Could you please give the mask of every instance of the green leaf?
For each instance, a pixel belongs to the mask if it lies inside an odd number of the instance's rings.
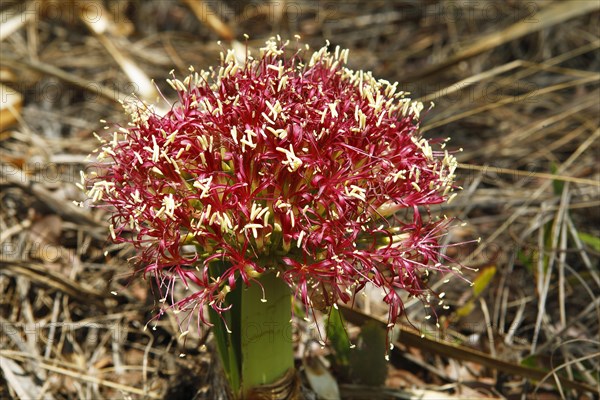
[[[531,355],[521,360],[520,364],[523,366],[530,368],[536,369],[539,368],[537,358],[535,355]]]
[[[532,255],[532,253],[527,253],[521,249],[519,249],[517,253],[517,257],[520,263],[526,268],[529,273],[533,274],[534,272],[534,259],[535,251]]]
[[[228,312],[220,315],[210,307],[208,307],[209,316],[210,320],[213,325],[212,331],[226,376],[234,393],[238,392],[240,388],[241,354],[240,347],[239,315],[240,311],[239,300],[241,289],[239,283],[235,289],[227,295],[226,299],[229,304],[234,304],[234,307]],[[212,277],[220,276],[226,265],[216,261],[209,266],[209,275]],[[227,330],[226,324],[232,331],[231,335]]]
[[[473,292],[475,297],[478,297],[487,287],[495,275],[496,271],[496,266],[492,266],[482,270],[479,274],[475,279],[473,283]]]
[[[475,308],[475,301],[488,286],[495,275],[496,271],[496,266],[492,266],[482,270],[473,282],[473,296],[462,306],[456,311],[456,316],[462,318],[468,316]]]
[[[350,353],[351,373],[353,380],[357,383],[373,386],[383,386],[387,377],[387,361],[385,360],[387,332],[383,326],[379,323],[374,321],[367,321],[362,327],[359,335],[357,347]]]
[[[600,237],[598,237],[582,232],[578,232],[578,236],[582,242],[583,241],[586,244],[593,248],[595,251],[600,252]]]
[[[457,317],[462,318],[467,316],[471,314],[471,313],[475,308],[475,304],[473,300],[474,299],[472,299],[462,306],[455,312]]]
[[[332,307],[326,325],[326,334],[331,346],[334,351],[334,363],[339,370],[343,373],[346,373],[349,367],[349,357],[351,349],[350,348],[351,344],[345,326],[342,315],[336,307]]]
[[[554,194],[558,196],[561,195],[564,188],[564,182],[559,180],[552,180],[552,182]],[[555,175],[558,171],[558,167],[557,167],[556,163],[552,163],[551,166],[551,173]]]

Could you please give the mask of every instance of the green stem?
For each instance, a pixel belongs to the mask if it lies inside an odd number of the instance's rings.
[[[213,325],[213,332],[223,367],[235,398],[247,398],[249,392],[263,385],[273,384],[294,368],[291,316],[291,292],[286,283],[272,272],[266,272],[248,287],[238,280],[236,288],[227,295],[227,302],[232,305],[231,309],[220,316],[209,307],[210,318]],[[211,268],[211,276],[220,275],[226,266],[214,264]],[[228,334],[225,324],[232,331]]]
[[[262,275],[258,280],[262,287],[255,282],[247,288],[243,288],[242,297],[241,328],[241,350],[242,360],[241,377],[242,381],[241,385],[243,396],[255,387],[272,383],[283,377],[288,371],[294,367],[291,316],[291,291],[287,284],[273,273],[269,272]]]

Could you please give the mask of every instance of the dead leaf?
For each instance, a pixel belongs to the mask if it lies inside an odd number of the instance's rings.
[[[41,398],[45,400],[52,400],[54,397],[48,392],[43,392],[41,387],[37,385],[32,376],[26,373],[18,363],[10,359],[0,356],[0,369],[2,370],[7,383],[17,394],[18,397],[22,399],[37,399]]]
[[[21,93],[16,90],[0,84],[0,131],[4,130],[16,123],[21,114],[23,99]]]

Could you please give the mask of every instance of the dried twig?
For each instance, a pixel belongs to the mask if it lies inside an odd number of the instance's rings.
[[[410,82],[430,76],[462,61],[533,32],[548,28],[572,18],[599,10],[600,10],[600,3],[593,1],[582,1],[578,2],[576,7],[570,2],[556,1],[540,10],[540,12],[534,15],[535,21],[527,19],[522,20],[502,30],[488,34],[480,38],[472,44],[455,55],[438,64],[432,66],[406,77],[404,80]]]

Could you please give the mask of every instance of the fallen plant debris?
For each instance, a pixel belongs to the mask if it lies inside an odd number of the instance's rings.
[[[134,1],[55,2],[41,1],[3,2],[0,6],[0,81],[3,90],[0,127],[0,302],[0,398],[226,398],[224,376],[216,367],[213,335],[199,336],[192,329],[184,341],[175,320],[167,315],[153,329],[143,329],[156,310],[152,291],[131,281],[127,259],[135,254],[132,248],[107,241],[108,214],[101,210],[75,207],[72,202],[85,200],[75,186],[97,141],[91,133],[104,131],[105,121],[122,121],[120,100],[159,101],[146,85],[153,79],[159,93],[170,93],[164,78],[172,68],[178,76],[185,76],[189,65],[205,68],[218,62],[219,41],[250,35],[248,45],[257,50],[270,36],[292,37],[296,34],[316,49],[329,39],[333,47],[350,48],[349,68],[371,70],[423,102],[435,101],[436,107],[423,114],[422,132],[441,139],[452,137],[447,147],[458,150],[457,183],[463,188],[450,204],[431,210],[466,222],[449,232],[448,244],[481,239],[481,243],[449,248],[446,255],[480,271],[464,273],[468,280],[481,282],[476,291],[467,287],[455,290],[444,286],[446,310],[438,309],[440,329],[430,322],[419,302],[403,298],[409,322],[397,331],[385,385],[378,388],[358,386],[335,372],[335,351],[328,345],[318,353],[303,350],[319,336],[314,327],[298,317],[293,334],[297,362],[308,354],[331,371],[344,398],[409,398],[415,396],[470,398],[592,398],[600,389],[599,210],[599,92],[600,49],[598,2],[574,0],[572,8],[559,1],[511,2],[373,1],[357,6],[356,2]],[[353,306],[370,318],[385,321],[388,310],[376,289],[368,287]],[[361,321],[345,315],[350,340],[359,337]],[[314,389],[304,380],[302,393],[314,399]],[[442,283],[433,278],[429,284],[437,291]]]

